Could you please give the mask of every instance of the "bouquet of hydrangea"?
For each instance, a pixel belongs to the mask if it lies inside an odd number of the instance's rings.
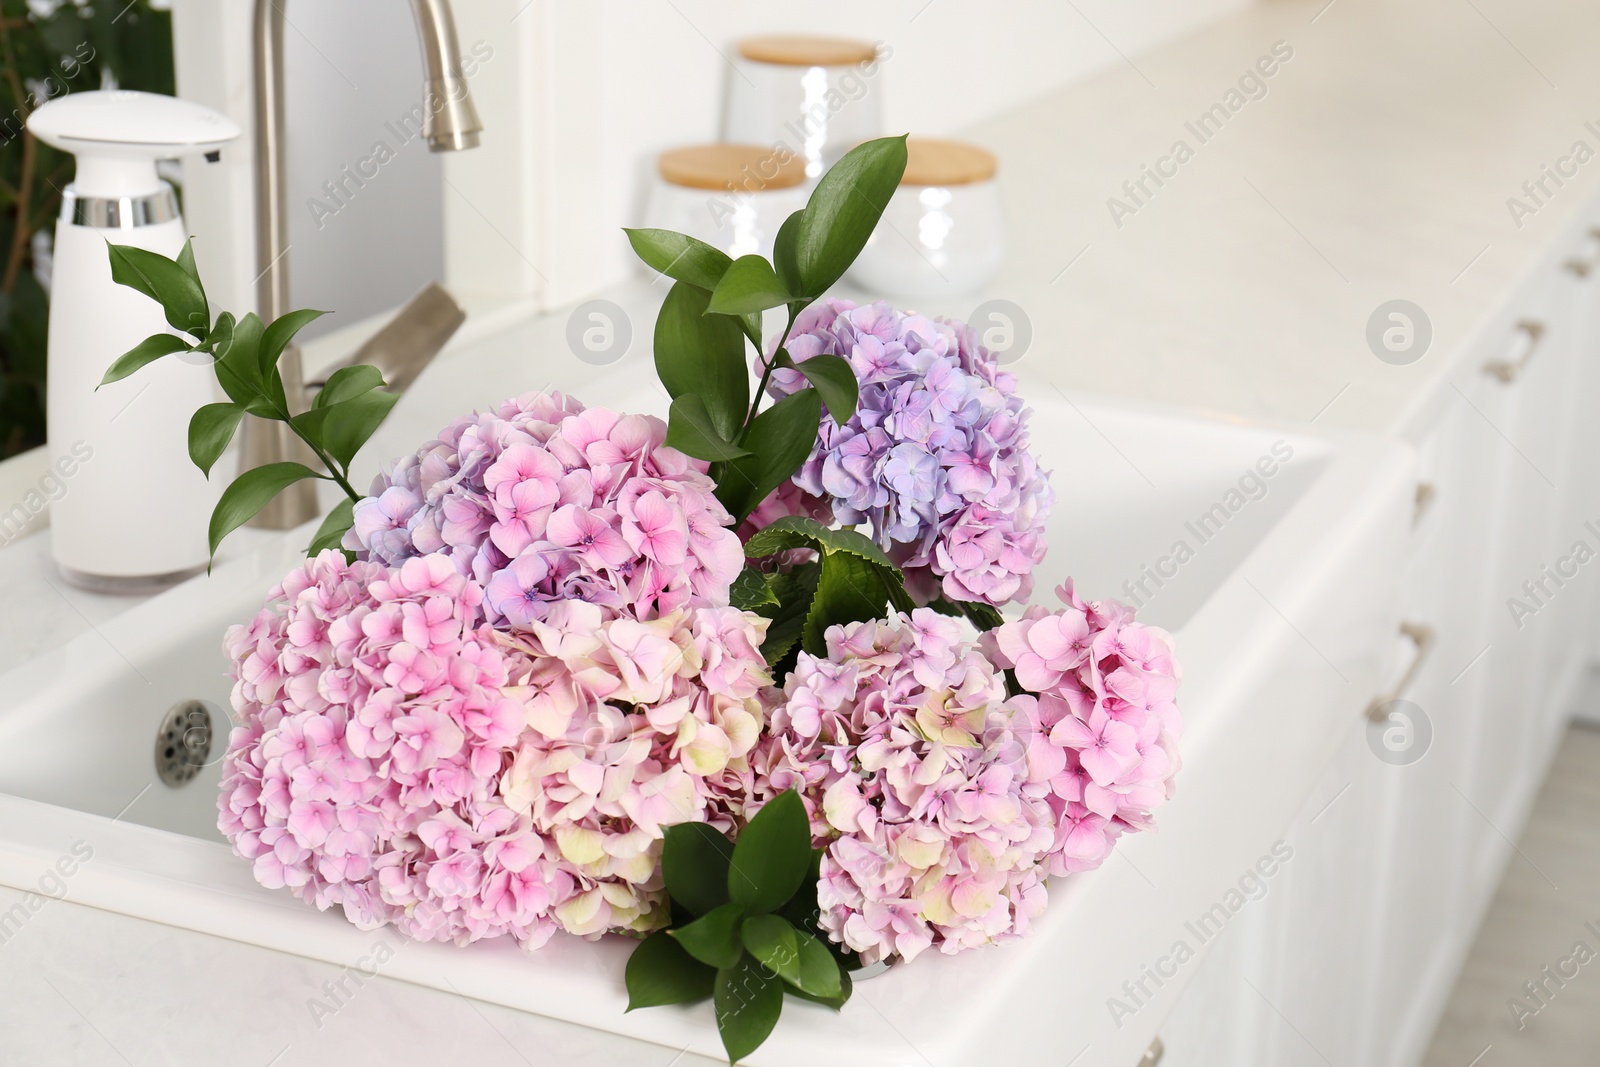
[[[348,497],[315,534],[309,559],[272,589],[256,619],[226,634],[238,721],[225,760],[219,826],[261,881],[367,927],[390,923],[414,939],[465,942],[507,934],[532,950],[557,933],[640,937],[625,974],[632,1008],[710,998],[731,1061],[759,1046],[777,1021],[785,993],[841,1007],[856,968],[987,946],[1021,936],[1046,905],[1048,879],[1098,867],[1122,834],[1149,828],[1179,766],[1178,668],[1169,637],[1114,601],[1083,601],[1068,581],[1054,610],[1028,604],[1054,494],[1029,444],[1028,410],[1008,375],[965,324],[822,297],[860,251],[905,169],[904,139],[880,139],[849,152],[780,231],[773,259],[728,256],[667,230],[627,231],[639,256],[673,281],[655,328],[655,369],[672,400],[668,420],[589,407],[559,393],[530,394],[457,420],[357,493],[349,463],[394,402],[369,366],[336,372],[305,414],[290,415],[275,360],[310,312],[265,324],[193,307],[194,260],[112,248],[191,339],[152,338],[116,363],[110,381],[176,349],[210,355],[229,400],[195,414],[190,454],[209,470],[245,412],[286,422],[322,462],[323,472],[290,462],[245,472],[225,490],[211,524],[212,547],[286,485],[305,477],[333,480]],[[788,320],[775,345],[762,346],[761,314],[778,307]]]

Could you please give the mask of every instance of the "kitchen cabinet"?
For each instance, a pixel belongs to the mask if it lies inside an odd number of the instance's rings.
[[[1600,480],[1591,472],[1600,447],[1600,422],[1593,415],[1600,382],[1600,232],[1584,224],[1556,246],[1455,364],[1437,396],[1405,431],[1419,455],[1418,509],[1401,597],[1410,636],[1397,637],[1396,678],[1419,653],[1424,657],[1398,696],[1414,706],[1410,753],[1385,748],[1382,734],[1397,725],[1352,721],[1343,745],[1284,836],[1295,853],[1267,894],[1227,929],[1162,1027],[1166,1067],[1266,1067],[1302,1063],[1409,1067],[1421,1060],[1506,863],[1524,863],[1513,848],[1596,652],[1600,536]]]

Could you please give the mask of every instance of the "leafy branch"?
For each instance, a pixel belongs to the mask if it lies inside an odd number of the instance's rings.
[[[661,869],[674,912],[674,925],[643,940],[633,952],[625,969],[630,1009],[712,999],[720,1037],[732,1063],[755,1050],[769,1036],[781,1015],[784,993],[839,1009],[851,997],[849,970],[854,958],[816,933],[818,867],[822,850],[812,850],[809,824],[801,797],[791,789],[766,804],[732,843],[706,823],[683,823],[666,828]]]
[[[323,521],[307,551],[313,554],[339,545],[353,518],[353,505],[363,497],[351,484],[349,464],[382,422],[399,397],[385,391],[381,372],[369,365],[346,366],[332,374],[307,411],[296,413],[287,396],[278,365],[297,333],[325,312],[294,310],[265,325],[254,312],[239,320],[226,311],[212,318],[194,259],[192,244],[187,241],[175,260],[132,246],[108,245],[113,280],[158,301],[173,332],[150,335],[114,362],[99,385],[120,381],[168,354],[206,354],[228,401],[204,405],[192,416],[187,434],[190,459],[208,476],[247,415],[287,425],[319,461],[322,471],[289,460],[242,471],[223,491],[209,522],[209,547],[213,557],[223,539],[258,513],[282,490],[305,479],[330,480],[346,497]]]

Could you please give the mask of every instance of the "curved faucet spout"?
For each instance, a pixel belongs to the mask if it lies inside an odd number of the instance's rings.
[[[254,15],[254,53],[257,306],[261,319],[267,323],[289,311],[288,250],[283,52],[286,0],[256,0]],[[423,135],[432,151],[457,151],[477,147],[482,129],[461,64],[450,0],[412,0],[425,71]],[[241,470],[288,459],[314,464],[308,449],[281,424],[269,423],[247,416],[241,432]],[[303,481],[286,489],[251,521],[252,526],[286,530],[308,521],[317,514],[313,481]],[[298,350],[291,345],[278,364],[292,410],[304,404],[303,373]]]

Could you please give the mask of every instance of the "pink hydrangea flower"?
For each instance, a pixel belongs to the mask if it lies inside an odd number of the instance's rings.
[[[1170,797],[1180,762],[1177,745],[1183,726],[1174,700],[1181,673],[1166,631],[1135,622],[1132,609],[1114,600],[1084,603],[1069,581],[1056,591],[1065,607],[1052,613],[1035,604],[1019,620],[1005,623],[985,636],[984,643],[995,663],[1013,669],[1019,686],[1031,692],[1010,701],[1029,725],[1021,731],[1027,739],[1028,794],[1045,799],[1056,815],[1056,841],[1046,860],[1053,875],[1098,867],[1122,832],[1150,828],[1154,810]]]
[[[827,659],[802,654],[755,755],[756,805],[792,786],[802,791],[818,846],[825,846],[819,886],[820,928],[870,962],[891,956],[909,959],[932,946],[949,953],[1020,936],[1045,905],[1044,871],[1038,862],[1053,840],[1054,819],[1044,798],[1028,795],[1024,738],[1015,732],[1002,677],[974,645],[963,640],[961,622],[925,609],[879,621],[829,629]]]
[[[727,790],[749,787],[748,756],[764,724],[758,692],[771,681],[759,652],[767,620],[727,607],[682,607],[647,621],[580,599],[552,603],[523,630],[507,634],[486,623],[483,588],[444,553],[413,556],[392,567],[328,551],[286,575],[251,624],[230,628],[224,646],[233,663],[238,721],[225,758],[218,825],[264,886],[291,888],[320,909],[338,905],[363,928],[390,922],[414,939],[468,941],[505,934],[536,948],[558,928],[591,938],[611,929],[649,930],[666,922],[658,865],[663,826],[712,817],[729,829]]]
[[[579,599],[643,617],[684,607],[726,603],[729,585],[744,564],[740,543],[706,473],[708,465],[664,444],[666,426],[656,418],[589,408],[559,393],[538,393],[507,401],[496,412],[455,420],[440,436],[375,480],[371,496],[358,503],[343,546],[369,559],[388,564],[439,551],[485,588],[484,613],[491,622],[523,627],[557,601]]]

